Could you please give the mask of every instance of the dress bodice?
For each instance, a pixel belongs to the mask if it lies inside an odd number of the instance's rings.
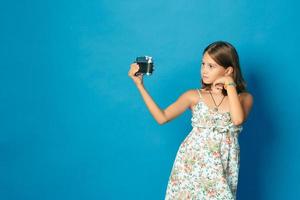
[[[233,133],[237,133],[241,132],[243,128],[242,125],[234,125],[231,118],[230,113],[231,112],[219,112],[212,109],[207,106],[202,97],[201,93],[198,88],[197,90],[199,94],[200,98],[200,99],[197,104],[193,106],[192,113],[191,124],[193,128],[203,128],[216,129],[222,132],[228,130]]]

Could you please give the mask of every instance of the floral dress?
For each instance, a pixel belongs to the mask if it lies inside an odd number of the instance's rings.
[[[240,159],[240,149],[238,139],[238,135],[243,129],[241,125],[237,126],[232,123],[231,119],[230,112],[219,112],[214,110],[206,105],[202,98],[201,92],[197,89],[201,100],[193,107],[191,120],[192,130],[187,136],[181,144],[179,148],[170,174],[166,192],[165,200],[235,200],[237,188]]]

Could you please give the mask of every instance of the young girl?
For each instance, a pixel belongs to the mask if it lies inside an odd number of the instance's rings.
[[[246,91],[246,85],[244,81],[239,63],[239,57],[234,47],[230,43],[222,41],[218,41],[209,45],[203,52],[203,56],[201,66],[201,71],[202,85],[200,89],[190,89],[185,92],[173,103],[165,109],[159,108],[144,87],[142,76],[134,76],[139,67],[137,64],[132,64],[128,74],[133,80],[140,92],[146,105],[156,121],[160,124],[167,123],[184,112],[188,107],[192,113],[191,123],[193,128],[181,144],[179,148],[172,168],[167,187],[165,198],[167,200],[185,200],[189,199],[198,200],[235,200],[236,198],[240,159],[240,151],[238,139],[238,135],[242,130],[242,124],[245,122],[253,104],[253,98],[251,94]]]

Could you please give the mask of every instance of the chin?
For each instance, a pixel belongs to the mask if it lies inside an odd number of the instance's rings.
[[[208,81],[206,81],[203,79],[202,78],[203,83],[208,84],[212,84],[212,82]]]

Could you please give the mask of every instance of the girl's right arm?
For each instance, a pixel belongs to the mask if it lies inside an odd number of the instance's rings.
[[[180,96],[176,101],[163,110],[159,108],[159,107],[154,101],[143,85],[143,79],[142,75],[138,76],[134,76],[135,72],[137,72],[139,68],[138,64],[133,63],[130,70],[129,71],[128,75],[133,79],[147,107],[154,118],[159,124],[164,124],[170,121],[178,116],[183,113],[186,109],[190,107],[192,103],[191,96],[192,98],[192,90],[187,91]]]

